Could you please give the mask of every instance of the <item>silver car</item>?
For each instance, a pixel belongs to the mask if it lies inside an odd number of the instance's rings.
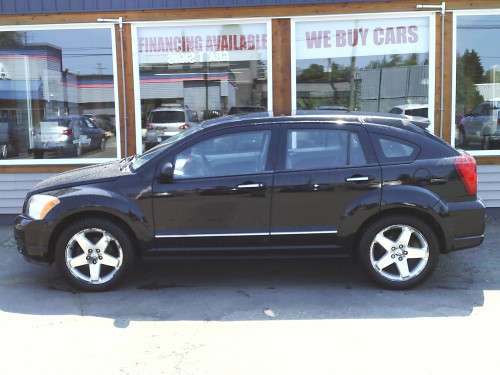
[[[63,116],[43,119],[32,131],[33,147],[28,151],[34,154],[34,158],[42,158],[46,152],[55,152],[61,157],[80,157],[85,149],[93,148],[96,149],[105,149],[106,140],[105,131],[84,116]]]
[[[163,105],[163,106],[155,109],[151,112],[148,118],[144,142],[146,151],[147,150],[159,143],[199,123],[197,112],[190,109],[186,106],[174,105]]]

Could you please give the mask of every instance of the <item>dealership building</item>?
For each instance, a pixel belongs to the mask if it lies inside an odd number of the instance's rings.
[[[54,174],[97,163],[115,160],[144,151],[149,116],[155,109],[176,106],[188,108],[201,120],[223,115],[238,107],[263,108],[277,115],[288,115],[300,110],[338,109],[390,113],[404,113],[430,119],[429,130],[456,147],[464,149],[476,158],[478,166],[478,194],[490,208],[500,207],[500,55],[497,47],[500,36],[500,8],[498,0],[435,2],[431,1],[243,0],[71,0],[0,0],[0,218],[20,213],[26,193],[34,184]],[[73,154],[49,152],[34,154],[35,135],[48,144],[57,140],[54,135],[59,119],[69,116],[85,116],[106,132],[106,147]]]

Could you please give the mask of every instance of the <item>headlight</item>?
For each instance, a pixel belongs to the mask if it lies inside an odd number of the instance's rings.
[[[55,206],[60,203],[59,199],[49,195],[33,195],[29,200],[27,207],[27,214],[34,219],[39,220],[43,219],[51,209]]]

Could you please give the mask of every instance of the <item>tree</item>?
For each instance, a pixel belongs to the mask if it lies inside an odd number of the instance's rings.
[[[10,31],[3,31],[5,32],[0,32],[0,47],[4,48],[17,47],[18,47],[24,44],[23,42],[25,39],[26,33],[22,32]]]
[[[308,68],[304,69],[299,69],[298,71],[297,78],[297,82],[320,81],[325,79],[324,68],[323,66],[315,63],[312,63]]]
[[[484,70],[479,56],[476,51],[466,49],[463,55],[458,54],[456,60],[456,96],[457,110],[461,111],[465,114],[469,113],[481,103],[484,99],[479,93],[476,88],[476,84],[483,83],[484,81]]]

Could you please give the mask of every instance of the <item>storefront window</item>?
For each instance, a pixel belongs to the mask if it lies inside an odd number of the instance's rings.
[[[311,20],[307,21],[297,20],[292,24],[295,34],[295,80],[294,84],[295,100],[293,104],[296,110],[352,110],[404,114],[433,120],[433,63],[434,55],[430,38],[433,34],[434,25],[431,17],[427,16],[414,17],[399,15],[393,18],[335,18]]]
[[[26,164],[41,163],[59,164],[66,163],[86,163],[118,158],[117,135],[113,45],[113,29],[109,27],[92,28],[77,28],[14,30],[0,29],[0,164]]]
[[[455,40],[456,51],[455,72],[456,76],[455,89],[455,97],[454,138],[455,146],[472,151],[473,154],[481,155],[498,154],[500,149],[500,55],[496,46],[500,37],[500,14],[494,14],[461,15],[456,15],[456,33]]]
[[[211,23],[204,25],[188,23],[180,25],[164,25],[138,26],[134,28],[134,54],[136,59],[135,74],[136,98],[140,98],[136,107],[137,145],[144,151],[176,134],[185,130],[204,120],[227,115],[267,111],[271,108],[270,97],[268,93],[268,67],[270,44],[268,37],[269,23],[242,23],[235,24],[217,24]]]

